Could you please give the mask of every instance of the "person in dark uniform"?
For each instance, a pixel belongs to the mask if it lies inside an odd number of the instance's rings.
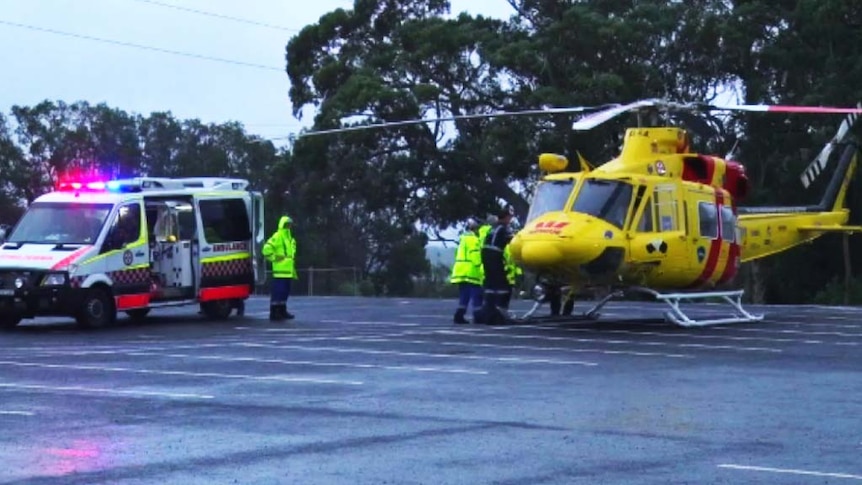
[[[513,217],[512,208],[508,208],[499,214],[497,223],[488,233],[483,243],[481,255],[484,272],[484,290],[483,307],[474,317],[474,323],[498,324],[506,322],[507,316],[502,310],[505,303],[505,298],[509,291],[509,285],[506,270],[504,252],[513,236],[509,225]]]

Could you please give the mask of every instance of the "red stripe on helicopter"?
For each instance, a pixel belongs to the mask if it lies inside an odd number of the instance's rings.
[[[740,248],[739,243],[731,242],[730,245],[728,258],[723,272],[718,281],[718,284],[722,284],[730,280],[736,275],[738,268],[738,259],[740,255]]]
[[[695,288],[699,287],[708,281],[715,271],[721,250],[723,239],[717,238],[711,241],[709,252],[706,261],[705,265],[701,273],[692,284],[691,286]],[[715,201],[717,208],[723,203],[723,192],[719,189],[715,190],[716,197]]]
[[[65,258],[64,258],[54,265],[51,269],[54,270],[58,270],[65,269],[68,265],[72,263],[88,250],[90,249],[90,246],[85,246],[75,251]]]
[[[199,298],[201,302],[231,299],[241,299],[248,298],[251,293],[249,285],[235,285],[233,286],[228,286],[208,288],[201,289]]]
[[[147,293],[140,294],[120,295],[115,298],[116,302],[116,309],[119,311],[138,308],[144,308],[150,305],[150,294]]]

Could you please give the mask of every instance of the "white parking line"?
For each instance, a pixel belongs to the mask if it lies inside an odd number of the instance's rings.
[[[35,416],[35,413],[31,412],[23,411],[12,411],[0,410],[0,415],[13,416],[24,416],[28,417],[31,416]]]
[[[541,346],[499,344],[468,342],[453,342],[429,340],[418,340],[384,337],[353,337],[349,338],[341,337],[333,337],[328,340],[344,341],[345,340],[371,343],[376,342],[402,343],[422,345],[437,345],[454,347],[483,348],[489,348],[503,350],[511,350],[547,351],[558,352],[585,353],[595,353],[613,355],[626,355],[650,357],[683,358],[695,358],[691,355],[649,352],[576,348],[551,347]]]
[[[476,337],[493,337],[526,340],[539,340],[603,344],[663,347],[673,347],[741,351],[758,352],[781,353],[781,349],[762,347],[743,347],[728,345],[716,345],[685,343],[678,343],[658,341],[643,341],[619,339],[609,339],[566,337],[531,334],[518,334],[503,332],[504,327],[499,327],[501,333],[494,334],[490,333],[477,333],[469,331],[465,332],[452,330],[442,330],[437,332],[445,334],[450,333]],[[581,330],[578,329],[554,329],[573,333]],[[540,330],[548,330],[548,327],[533,327]]]
[[[310,347],[295,345],[277,345],[248,343],[236,345],[243,347],[256,348],[266,348],[318,352],[351,353],[373,355],[391,355],[403,357],[416,357],[494,361],[521,364],[545,364],[591,366],[597,366],[599,363],[583,361],[573,361],[549,359],[533,359],[514,357],[494,357],[470,355],[448,354],[394,351],[390,350],[360,349],[355,349],[336,347]]]
[[[607,334],[642,335],[663,337],[714,340],[749,341],[754,341],[778,343],[822,344],[829,345],[837,345],[839,342],[833,342],[818,340],[783,338],[748,336],[714,335],[701,334],[690,332],[683,333],[672,331],[665,332],[653,331],[620,330],[602,329],[573,329],[569,328],[568,331],[575,332]]]
[[[715,326],[715,330],[723,330],[727,331],[732,330],[737,330],[743,332],[763,333],[765,332],[769,333],[801,335],[822,336],[831,336],[857,338],[862,338],[862,333],[831,332],[819,331],[812,331],[812,332],[801,330],[778,329],[756,328],[726,327]]]
[[[730,464],[722,464],[717,467],[719,468],[746,471],[769,472],[773,473],[786,474],[803,475],[810,476],[847,479],[852,480],[858,480],[862,481],[862,475],[858,475],[841,473],[825,472],[791,469],[785,469],[768,467],[750,466]]]
[[[193,399],[213,399],[216,397],[211,395],[150,391],[116,389],[96,388],[77,386],[55,386],[2,383],[1,383],[0,388],[12,389],[31,390],[58,392],[76,392],[100,394],[115,395],[124,395],[150,397],[184,398]]]
[[[392,326],[415,327],[421,326],[424,324],[416,323],[408,323],[392,321],[362,321],[340,320],[321,320],[320,323],[331,323],[353,325],[379,325]]]
[[[458,374],[487,375],[487,371],[459,368],[452,368],[417,366],[384,365],[353,363],[323,362],[243,357],[179,354],[169,354],[142,352],[135,352],[128,355],[143,356],[152,356],[183,359],[204,360],[224,362],[233,362],[256,363],[312,366],[331,367],[342,367],[362,369],[373,369],[405,371],[451,373]]]
[[[232,379],[256,381],[270,381],[288,383],[331,384],[362,386],[363,381],[342,380],[283,376],[277,375],[265,375],[261,376],[253,375],[231,374],[166,370],[162,371],[146,369],[136,369],[132,368],[65,364],[54,364],[8,361],[0,361],[0,365],[20,367],[85,370],[101,372],[111,372],[169,376],[216,378]]]

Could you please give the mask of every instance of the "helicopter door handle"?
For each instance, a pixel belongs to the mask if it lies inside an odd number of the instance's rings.
[[[209,252],[213,249],[210,247],[205,247],[200,251],[205,252]]]
[[[142,257],[146,254],[143,251],[139,251],[134,254],[139,257]]]

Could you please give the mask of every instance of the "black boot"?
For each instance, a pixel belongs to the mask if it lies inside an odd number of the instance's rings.
[[[466,309],[462,308],[458,308],[455,313],[454,315],[453,322],[456,324],[465,324],[469,323],[465,318]]]
[[[281,321],[285,320],[286,316],[282,313],[282,309],[285,305],[271,304],[270,308],[269,321]]]
[[[566,300],[563,306],[562,315],[567,316],[571,316],[573,312],[574,308],[574,297],[566,299]]]
[[[296,318],[295,317],[295,315],[289,312],[288,312],[286,304],[282,304],[284,305],[281,305],[281,311],[283,318],[288,320]]]

